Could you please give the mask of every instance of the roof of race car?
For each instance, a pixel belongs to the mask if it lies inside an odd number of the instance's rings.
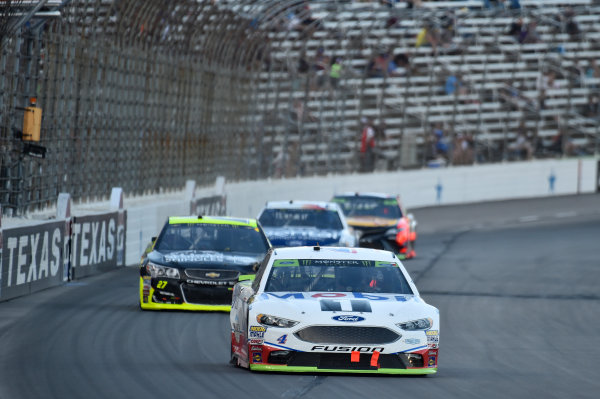
[[[367,248],[330,247],[322,247],[304,246],[302,247],[288,247],[278,248],[273,251],[272,259],[350,259],[363,260],[384,261],[397,260],[396,256],[393,252],[382,250]]]
[[[289,201],[271,201],[267,202],[265,208],[268,209],[322,209],[333,210],[337,211],[339,208],[337,204],[332,202],[322,201],[313,201],[291,200]]]
[[[170,224],[223,224],[230,225],[247,226],[255,228],[257,227],[256,219],[250,219],[238,218],[219,216],[201,216],[173,216],[169,217],[168,222]]]
[[[368,192],[346,192],[344,193],[335,194],[333,198],[340,197],[369,197],[380,198],[385,199],[396,198],[396,196],[389,194],[384,193]]]

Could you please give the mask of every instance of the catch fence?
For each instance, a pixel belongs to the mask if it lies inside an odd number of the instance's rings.
[[[565,21],[557,22],[550,17],[562,11],[559,7],[512,11],[462,10],[461,4],[472,6],[483,2],[454,1],[455,10],[429,8],[417,10],[381,6],[378,2],[325,1],[149,0],[0,0],[1,39],[0,58],[0,202],[5,215],[22,215],[54,204],[60,192],[69,192],[75,202],[107,198],[113,187],[121,187],[127,195],[139,195],[181,189],[189,179],[208,186],[220,175],[231,181],[359,171],[361,119],[370,117],[378,133],[377,170],[423,167],[435,158],[433,129],[441,125],[449,148],[471,147],[459,158],[447,153],[445,161],[452,164],[507,160],[513,155],[510,149],[520,127],[543,149],[557,132],[565,135],[560,153],[567,154],[567,142],[584,153],[598,152],[598,120],[586,110],[587,99],[597,95],[600,77],[580,78],[571,71],[578,60],[600,59],[597,31],[600,13],[593,5],[575,8],[582,33],[577,39],[565,33]],[[504,33],[517,15],[529,19],[539,15],[540,44],[518,44]],[[548,96],[544,109],[537,106],[536,78],[543,71],[554,71],[562,87],[545,91]],[[444,45],[416,46],[415,39],[424,27],[450,34]],[[454,73],[466,78],[452,95],[444,92],[445,79]],[[35,139],[35,113],[42,113],[39,141]],[[330,76],[335,59],[340,59],[339,76]],[[386,68],[373,70],[382,56]],[[386,69],[393,54],[396,70]],[[555,51],[559,42],[563,52]]]

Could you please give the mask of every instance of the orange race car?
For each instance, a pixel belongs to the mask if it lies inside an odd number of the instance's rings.
[[[400,258],[411,258],[415,256],[415,243],[417,235],[416,230],[417,223],[412,214],[405,213],[397,197],[385,194],[373,193],[347,193],[334,196],[332,202],[338,203],[344,212],[348,223],[358,234],[360,247],[390,250],[398,254]]]

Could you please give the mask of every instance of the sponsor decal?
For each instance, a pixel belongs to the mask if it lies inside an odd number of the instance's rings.
[[[428,362],[428,367],[435,367],[437,363],[436,358],[437,360],[436,356],[430,356]]]
[[[266,331],[266,328],[262,326],[250,326],[249,338],[252,339],[264,339],[264,335]]]
[[[231,286],[235,285],[236,281],[224,281],[206,280],[188,279],[185,281],[189,284],[201,285],[220,286]]]
[[[200,252],[196,253],[184,252],[176,252],[164,255],[164,260],[167,262],[187,263],[192,262],[215,262],[222,263],[224,262],[238,264],[250,264],[257,260],[252,257],[226,255],[218,252]]]
[[[322,293],[318,293],[307,296],[303,293],[299,292],[281,293],[276,293],[269,292],[261,294],[261,299],[268,299],[271,297],[281,299],[288,299],[292,298],[295,299],[318,298],[336,298],[359,299],[364,299],[372,301],[387,301],[406,302],[407,300],[406,296],[402,295],[386,295],[388,296],[359,293],[338,293],[332,292]]]
[[[263,345],[264,341],[263,339],[251,339],[248,341],[250,345]]]
[[[384,351],[384,347],[372,347],[366,346],[356,347],[346,346],[316,345],[311,348],[311,351],[316,351],[339,352],[358,352],[367,353],[380,352],[380,353]]]
[[[369,302],[364,300],[335,300],[328,299],[324,300],[320,300],[321,311],[328,311],[351,312],[372,312],[371,306]]]
[[[252,351],[262,351],[262,346],[251,346],[250,349]]]
[[[407,338],[403,341],[407,344],[412,345],[417,345],[421,343],[421,340],[416,338]]]
[[[359,252],[357,250],[352,248],[336,247],[330,247],[332,248],[327,248],[331,250],[331,251],[349,253],[355,253]]]
[[[253,351],[252,356],[253,363],[262,363],[262,352],[254,352]]]
[[[332,317],[333,320],[344,322],[358,322],[363,321],[366,319],[364,317],[353,315],[340,315]]]
[[[438,330],[429,330],[425,331],[426,335],[429,336],[438,336]]]
[[[435,335],[435,336],[430,335],[428,336],[427,337],[427,344],[429,349],[437,349],[439,346],[439,336]]]
[[[286,334],[285,334],[281,336],[276,340],[279,344],[283,344],[282,345],[286,343],[288,335]]]
[[[214,272],[209,272],[204,274],[206,275],[204,276],[211,278],[216,278],[220,277],[220,273]]]

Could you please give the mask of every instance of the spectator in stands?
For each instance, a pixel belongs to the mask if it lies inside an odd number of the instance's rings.
[[[295,99],[293,106],[293,111],[289,114],[293,121],[301,123],[308,122],[314,122],[319,121],[310,111],[306,110],[304,101],[299,99]]]
[[[410,72],[410,61],[409,56],[405,53],[401,53],[395,55],[392,61],[395,68],[391,68],[390,75],[398,76],[401,75],[405,75]]]
[[[483,0],[483,7],[487,9],[493,9],[491,8],[500,9],[505,9],[505,0]]]
[[[420,8],[421,6],[421,0],[404,0],[406,3],[406,7],[407,9]]]
[[[380,52],[378,55],[371,59],[368,66],[368,77],[378,77],[382,78],[388,76],[389,52]]]
[[[519,126],[517,130],[517,137],[514,143],[509,144],[508,148],[518,159],[522,159],[531,160],[533,156],[533,146],[531,142],[528,137],[527,131],[524,120],[521,120]]]
[[[509,0],[509,8],[512,9],[521,9],[520,1],[518,0]]]
[[[596,78],[600,78],[600,69],[597,64],[597,61],[594,59],[590,59],[588,63],[588,65],[585,71],[585,77],[591,79]],[[592,87],[596,87],[594,84]]]
[[[333,91],[337,91],[342,72],[342,57],[334,57],[329,69],[329,75],[330,87]]]
[[[363,117],[361,121],[363,125],[361,135],[360,158],[360,172],[373,172],[375,165],[375,150],[376,143],[375,130],[373,126],[372,118],[367,118]]]
[[[525,44],[539,43],[541,41],[539,35],[537,31],[537,23],[534,19],[527,24],[526,29],[521,32],[520,43]]]
[[[435,153],[437,158],[442,157],[447,160],[448,156],[449,144],[445,136],[443,131],[442,124],[438,122],[434,127],[433,132],[435,149]]]
[[[444,13],[440,19],[441,28],[440,41],[441,45],[446,48],[451,46],[455,33],[456,17],[452,9],[447,9]]]
[[[567,7],[563,14],[565,22],[565,29],[566,33],[570,36],[570,41],[580,41],[581,37],[581,31],[578,24],[575,19],[575,13],[572,7]]]
[[[511,25],[507,33],[509,35],[514,37],[516,41],[520,42],[522,33],[524,31],[523,18],[519,17],[511,23]]]
[[[473,140],[471,136],[460,133],[456,135],[454,141],[453,146],[452,161],[453,165],[467,165],[473,163]]]
[[[446,95],[462,94],[466,94],[466,89],[463,82],[461,73],[451,73],[447,78],[445,82],[444,88]]]
[[[586,112],[586,116],[592,118],[596,118],[600,117],[600,97],[599,93],[591,93],[588,97],[587,107]]]
[[[323,88],[327,80],[329,73],[329,57],[325,55],[324,47],[319,47],[314,58],[312,62],[312,67],[314,74],[313,85],[313,89],[319,90]]]
[[[432,22],[427,22],[425,25],[417,35],[415,45],[416,49],[422,46],[431,46],[433,53],[437,53],[437,49],[440,43],[440,35],[439,31]]]

